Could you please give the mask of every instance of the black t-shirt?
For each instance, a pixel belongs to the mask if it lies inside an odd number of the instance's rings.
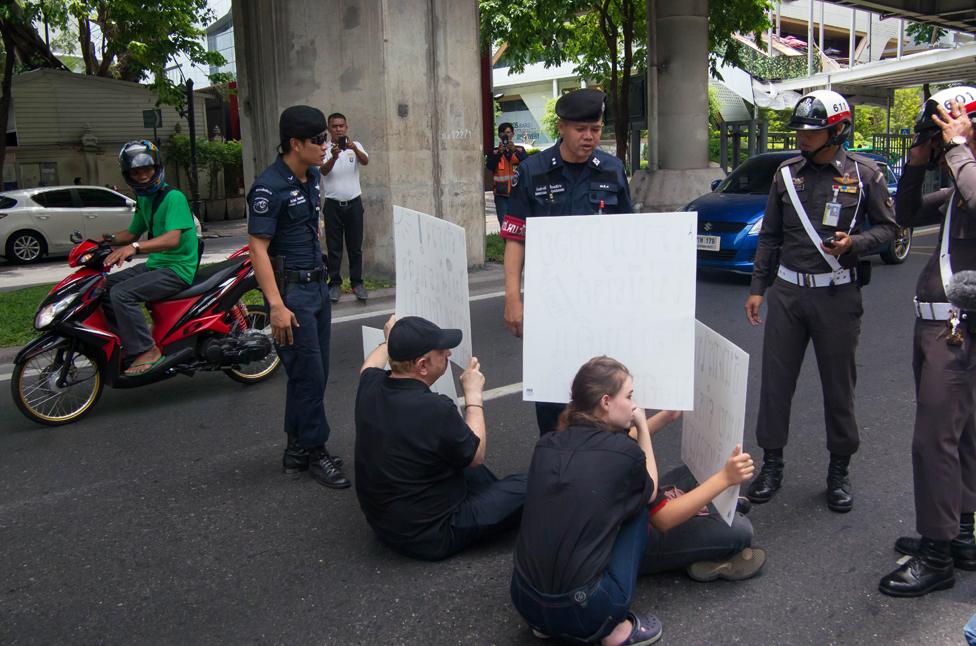
[[[613,433],[590,426],[574,426],[565,430],[549,433],[540,438],[535,448],[528,476],[527,494],[515,554],[515,566],[537,591],[547,594],[561,594],[577,588],[600,576],[608,563],[613,544],[621,525],[648,503],[654,484],[647,472],[645,455],[637,443],[624,433]]]
[[[448,397],[431,392],[424,383],[413,379],[392,378],[387,371],[371,368],[362,373],[356,400],[355,485],[360,505],[370,525],[381,539],[400,549],[414,554],[435,553],[450,537],[450,518],[466,496],[467,490],[463,472],[475,456],[480,440],[466,425],[453,401]]]

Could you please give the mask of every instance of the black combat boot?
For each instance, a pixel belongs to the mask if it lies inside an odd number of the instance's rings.
[[[831,453],[828,469],[826,495],[828,508],[834,512],[843,513],[851,511],[853,504],[853,498],[851,492],[851,485],[848,475],[850,456],[843,456]]]
[[[309,453],[311,449],[303,447],[298,444],[297,436],[293,434],[288,434],[288,442],[282,460],[283,472],[288,475],[293,475],[309,470]],[[341,457],[328,455],[337,467],[341,467],[343,463]]]
[[[783,449],[764,449],[763,464],[759,473],[749,485],[746,496],[752,503],[761,504],[768,502],[780,488],[782,483],[784,463],[783,454]]]
[[[327,487],[340,489],[350,487],[351,483],[344,475],[335,461],[323,447],[308,450],[310,474],[315,481],[322,485]]]
[[[953,586],[955,581],[950,541],[936,541],[923,537],[920,541],[920,555],[912,557],[904,564],[883,578],[879,584],[879,590],[885,594],[897,597],[915,597],[922,596],[930,592],[949,588]]]
[[[976,538],[974,538],[974,512],[967,512],[960,515],[960,530],[958,536],[951,541],[951,554],[956,568],[969,571],[976,570]],[[921,539],[907,536],[898,538],[895,543],[895,548],[898,552],[911,556],[918,556],[921,552]]]

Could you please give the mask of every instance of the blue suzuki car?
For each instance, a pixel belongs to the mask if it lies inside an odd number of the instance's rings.
[[[698,268],[712,269],[751,274],[765,207],[774,174],[782,162],[799,154],[798,150],[759,154],[742,163],[725,178],[714,182],[712,192],[693,200],[684,210],[698,212]],[[911,245],[911,229],[906,227],[900,230],[898,238],[876,252],[886,264],[901,264],[908,256]],[[894,197],[898,181],[882,156],[870,153],[859,153],[876,161],[886,175],[889,190]]]

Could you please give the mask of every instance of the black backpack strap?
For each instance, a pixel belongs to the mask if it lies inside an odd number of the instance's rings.
[[[148,228],[148,239],[153,239],[153,225],[155,214],[165,198],[166,195],[172,190],[174,190],[172,186],[166,185],[157,190],[153,197]]]

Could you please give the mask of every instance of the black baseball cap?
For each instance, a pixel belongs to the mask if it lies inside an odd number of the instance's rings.
[[[564,95],[556,102],[555,109],[557,116],[568,121],[589,122],[602,121],[603,117],[606,95],[603,91],[586,88],[573,91]]]
[[[408,316],[397,320],[390,332],[388,340],[388,351],[390,359],[397,361],[404,361],[418,358],[434,349],[450,349],[460,345],[462,338],[462,331],[458,329],[443,329],[426,319],[414,316]]]
[[[279,120],[279,133],[282,140],[291,138],[304,139],[313,137],[322,133],[327,130],[327,122],[325,116],[321,110],[307,105],[297,105],[286,108],[281,114]]]

